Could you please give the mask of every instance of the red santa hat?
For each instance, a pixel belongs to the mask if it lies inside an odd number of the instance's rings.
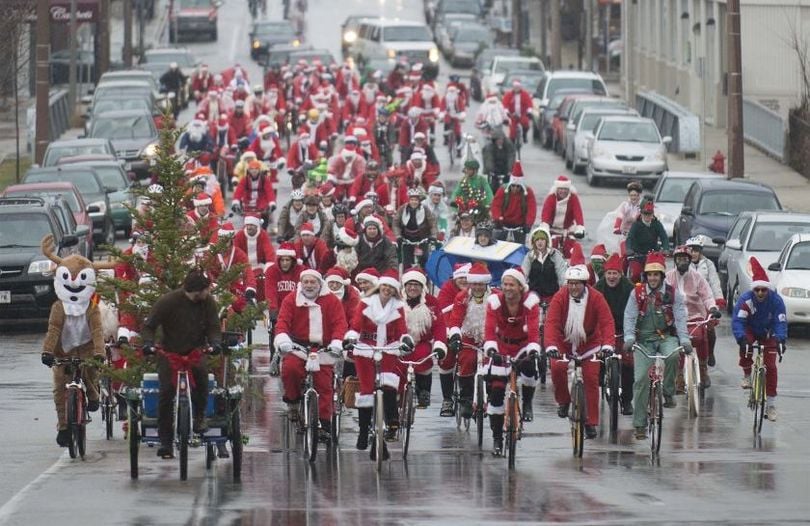
[[[424,132],[419,131],[415,133],[413,137],[414,140],[420,140],[418,139],[425,140],[426,138],[426,136]]]
[[[467,277],[467,283],[490,283],[492,277],[486,264],[479,262],[475,262],[471,267],[468,272]]]
[[[359,272],[355,277],[355,281],[364,280],[370,282],[372,286],[376,287],[379,281],[380,274],[375,268],[369,267]]]
[[[554,183],[554,190],[561,188],[566,188],[570,189],[572,185],[571,181],[566,175],[561,175],[557,177]]]
[[[614,253],[607,259],[603,267],[603,271],[613,270],[622,273],[623,271],[623,267],[621,258],[618,253]]]
[[[257,214],[253,213],[250,213],[245,216],[244,222],[245,226],[252,225],[256,226],[260,228],[262,223],[261,217]]]
[[[336,282],[341,283],[344,287],[352,284],[347,271],[341,267],[333,267],[325,274],[325,281],[327,284],[331,282]]]
[[[319,187],[319,192],[322,197],[331,196],[335,194],[336,189],[334,185],[330,182],[325,182]]]
[[[228,237],[232,237],[235,233],[234,227],[232,223],[226,223],[221,225],[217,233],[219,238]]]
[[[208,194],[204,192],[199,192],[192,200],[194,207],[212,205],[212,198]]]
[[[469,263],[456,263],[453,268],[453,273],[452,278],[455,279],[463,278],[467,278],[472,265]]]
[[[347,135],[344,139],[344,144],[347,149],[349,145],[355,145],[359,142],[358,141],[357,137],[353,135]]]
[[[514,279],[520,284],[523,289],[526,289],[528,286],[527,280],[525,275],[521,269],[517,267],[507,269],[502,275],[501,280],[502,283],[504,278],[509,277]]]
[[[427,278],[425,274],[421,269],[417,267],[413,267],[402,274],[401,282],[403,286],[412,281],[418,282],[423,288],[427,286]]]
[[[771,286],[767,274],[755,256],[750,256],[749,263],[751,267],[752,275],[752,282],[751,287],[752,289],[761,288],[770,288]]]
[[[512,171],[509,182],[509,185],[518,185],[525,188],[525,181],[521,163],[519,160],[516,160],[513,165]]]
[[[369,199],[362,199],[355,207],[353,213],[355,214],[362,210],[364,208],[368,206],[373,207],[374,203]]]
[[[323,283],[324,279],[322,275],[317,270],[311,269],[304,269],[300,274],[299,281],[303,279],[305,276],[309,276],[314,277],[319,280],[319,282]]]
[[[644,271],[645,273],[650,272],[660,272],[664,275],[666,272],[666,263],[665,258],[663,254],[659,252],[654,252],[647,255]]]
[[[315,231],[313,226],[310,222],[307,222],[303,223],[300,230],[299,235],[303,236],[304,235],[315,235]]]
[[[296,252],[295,248],[293,244],[289,242],[281,243],[276,253],[278,258],[285,257],[289,257],[296,258]]]
[[[383,227],[383,223],[379,218],[374,215],[368,215],[363,221],[363,226],[365,230],[369,225],[373,225],[377,227],[382,233]]]
[[[593,246],[590,257],[593,261],[593,259],[600,259],[604,261],[607,257],[607,253],[605,245],[600,243]]]
[[[514,88],[518,88],[522,87],[522,85],[520,81],[516,79],[514,81],[513,79],[512,86]]]
[[[393,288],[398,291],[400,290],[400,283],[397,271],[393,269],[390,269],[383,272],[380,277],[378,282],[378,286],[385,285],[389,286]]]
[[[569,259],[569,266],[582,265],[584,266],[586,263],[582,247],[577,241],[572,244],[571,253]]]
[[[339,242],[344,245],[352,247],[357,246],[359,239],[357,235],[354,230],[350,228],[343,227],[338,230],[337,237]]]

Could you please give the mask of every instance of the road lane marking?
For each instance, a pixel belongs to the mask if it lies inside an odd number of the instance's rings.
[[[0,524],[6,523],[18,511],[27,495],[44,483],[46,479],[54,474],[68,461],[69,457],[66,450],[61,457],[53,464],[23,488],[4,504],[0,510]]]

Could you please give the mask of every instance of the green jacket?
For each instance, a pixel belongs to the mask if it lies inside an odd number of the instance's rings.
[[[636,254],[645,255],[651,251],[658,251],[660,242],[660,250],[669,251],[669,241],[668,236],[661,222],[655,216],[649,226],[645,224],[640,217],[632,224],[626,240],[626,249],[628,254]]]
[[[486,178],[480,175],[476,175],[471,178],[464,177],[456,186],[450,198],[450,206],[457,207],[456,199],[460,197],[466,201],[471,197],[469,194],[476,190],[482,191],[484,196],[481,204],[485,210],[488,210],[492,202],[493,198],[492,190]]]

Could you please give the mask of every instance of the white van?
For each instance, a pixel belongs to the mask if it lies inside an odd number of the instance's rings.
[[[404,57],[411,63],[420,62],[427,66],[432,66],[437,72],[439,63],[439,51],[433,41],[431,32],[425,24],[420,22],[377,18],[365,19],[360,22],[357,34],[357,39],[351,47],[351,56],[359,63],[375,59],[388,59],[392,61],[396,61]]]

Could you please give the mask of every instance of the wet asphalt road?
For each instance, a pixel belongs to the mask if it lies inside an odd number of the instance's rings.
[[[526,425],[524,437],[519,444],[517,470],[508,473],[505,460],[490,456],[491,436],[487,429],[483,452],[478,451],[473,433],[456,430],[454,419],[438,418],[439,386],[435,377],[431,408],[418,412],[409,459],[403,462],[398,444],[391,445],[392,458],[377,475],[367,453],[354,450],[357,425],[353,410],[344,419],[341,446],[334,452],[322,448],[314,465],[306,463],[298,449],[285,450],[280,382],[261,373],[252,378],[251,396],[243,404],[243,428],[248,436],[241,484],[232,483],[229,460],[216,460],[213,471],[205,472],[203,449],[192,449],[188,482],[179,481],[177,462],[158,460],[151,449],[141,447],[140,480],[131,482],[126,444],[117,423],[113,441],[105,441],[100,420],[90,424],[87,460],[72,460],[54,444],[54,416],[49,372],[38,363],[45,325],[5,329],[0,350],[0,392],[4,394],[0,410],[0,466],[0,523],[30,526],[60,524],[202,525],[475,524],[558,522],[615,524],[726,523],[742,524],[804,522],[810,518],[810,425],[808,373],[810,369],[810,341],[793,336],[780,371],[779,422],[765,422],[761,440],[754,442],[750,428],[751,415],[740,387],[735,344],[728,336],[728,320],[723,320],[718,341],[718,360],[701,417],[688,420],[682,396],[679,407],[666,411],[660,464],[651,463],[647,441],[634,442],[630,417],[621,417],[619,443],[611,445],[600,427],[600,437],[586,443],[583,460],[571,457],[568,421],[557,418],[550,385],[535,397],[535,421]],[[421,19],[421,2],[395,2],[310,0],[309,41],[339,56],[339,23],[350,13],[382,12],[407,19]],[[216,71],[240,61],[257,81],[261,69],[249,60],[245,1],[228,0],[220,13],[220,42],[186,44]],[[564,167],[559,159],[534,145],[524,149],[524,171],[539,200]],[[576,178],[590,231],[622,199],[620,187],[590,189],[582,177]],[[281,16],[278,2],[270,0],[272,19]],[[279,201],[284,202],[290,187],[281,187]],[[459,173],[443,173],[444,180],[458,179]],[[437,144],[437,155],[446,159],[446,150]],[[260,349],[253,355],[260,366],[263,356]],[[266,341],[266,336],[257,330],[256,341]]]

